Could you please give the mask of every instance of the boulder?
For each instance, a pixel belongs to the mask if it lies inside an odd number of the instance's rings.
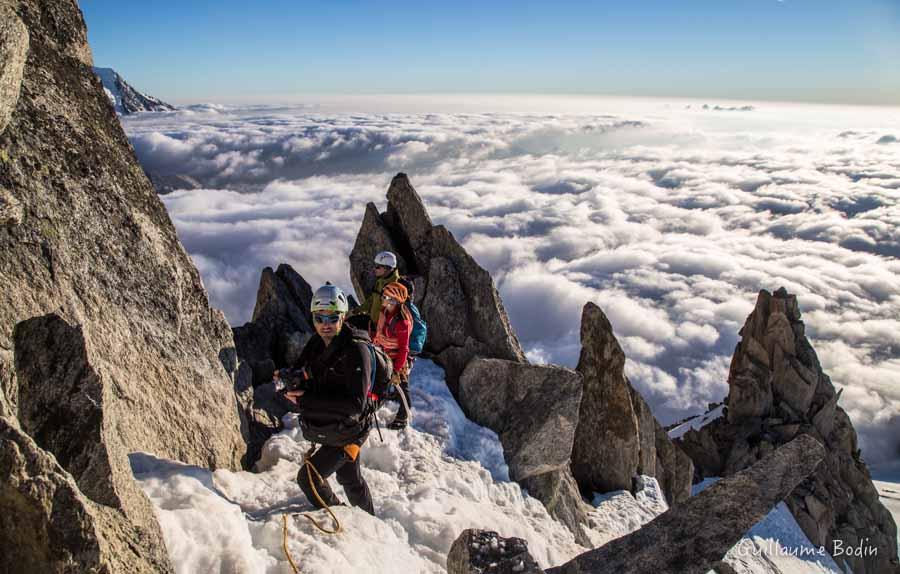
[[[581,328],[582,350],[576,370],[583,376],[583,392],[572,457],[572,472],[583,492],[607,492],[615,490],[633,490],[633,480],[639,473],[657,477],[670,505],[690,497],[690,486],[693,475],[693,465],[688,457],[673,444],[640,395],[631,385],[624,373],[625,356],[614,334],[610,322],[598,305],[588,302],[583,309]]]
[[[428,337],[430,346],[436,349],[465,348],[467,339],[471,339],[467,322],[468,316],[468,303],[455,266],[449,259],[442,257],[436,257],[431,262],[429,270],[426,292],[433,293],[441,293],[441,297],[431,296],[426,299],[421,309],[424,316],[429,317],[440,317],[440,328],[434,329],[430,332]]]
[[[178,239],[174,226],[142,169],[92,68],[83,16],[73,0],[1,0],[0,114],[6,127],[0,132],[0,208],[4,221],[0,229],[0,388],[0,414],[5,418],[3,516],[15,516],[15,522],[0,520],[1,571],[31,571],[22,565],[40,563],[57,571],[167,572],[171,571],[150,503],[133,480],[127,455],[139,451],[209,468],[239,469],[246,449],[235,389],[232,335],[223,314],[210,308],[199,274]],[[28,31],[26,59],[21,67],[22,26]],[[21,542],[23,532],[46,533],[28,545]],[[42,547],[57,551],[49,560]]]
[[[109,572],[172,573],[162,535],[154,516],[151,503],[142,495],[125,494],[129,499],[124,506],[112,507],[92,501],[83,494],[75,480],[57,461],[54,456],[42,448],[17,426],[16,420],[0,416],[0,535],[4,549],[0,556],[0,571],[12,573],[45,572],[72,574]]]
[[[824,463],[785,501],[810,541],[833,552],[840,547],[847,548],[863,540],[878,551],[864,555],[845,555],[836,557],[839,563],[845,560],[857,574],[900,572],[897,562],[896,525],[879,500],[867,468],[860,455],[856,433],[846,413],[839,405],[840,394],[823,371],[815,352],[807,339],[796,297],[781,289],[772,293],[760,291],[754,310],[747,318],[731,366],[726,416],[715,420],[698,431],[688,432],[677,441],[694,461],[699,476],[728,476],[749,467],[771,450],[799,436],[812,435],[828,447]]]
[[[490,275],[471,258],[446,228],[433,225],[421,199],[405,174],[399,173],[393,179],[387,193],[388,204],[386,212],[379,214],[373,203],[368,206],[350,258],[352,279],[358,297],[363,300],[374,283],[371,260],[378,251],[390,250],[398,255],[401,273],[413,277],[416,287],[416,302],[430,328],[424,351],[445,369],[447,385],[456,395],[458,379],[467,363],[474,357],[496,358],[526,363],[524,353],[509,323],[504,307]]]
[[[494,574],[543,574],[543,571],[528,551],[527,542],[518,538],[504,538],[492,531],[467,529],[453,542],[447,557],[447,574],[483,574],[487,572]]]
[[[466,405],[467,416],[474,421],[495,431],[502,443],[511,478],[521,484],[534,496],[544,502],[551,514],[569,527],[578,537],[583,539],[581,527],[586,521],[582,499],[569,474],[569,464],[581,397],[581,378],[576,372],[557,366],[531,365],[496,359],[476,359],[469,362],[460,379],[459,394],[461,404]]]
[[[837,410],[837,405],[843,390],[840,390],[812,417],[812,423],[820,435],[826,440],[830,437],[835,424],[835,417]]]
[[[825,448],[810,436],[804,435],[777,450],[748,469],[716,483],[697,495],[668,510],[638,530],[579,556],[562,566],[547,570],[548,574],[579,574],[591,572],[615,572],[619,574],[634,574],[652,572],[656,574],[704,574],[714,567],[751,527],[764,517],[821,463],[825,455]]]

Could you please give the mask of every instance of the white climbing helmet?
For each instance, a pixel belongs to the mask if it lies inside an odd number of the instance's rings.
[[[313,295],[311,303],[311,312],[322,311],[330,311],[345,314],[348,310],[348,303],[347,298],[343,291],[337,286],[327,284],[318,288]]]
[[[397,258],[395,254],[389,251],[385,251],[377,254],[374,260],[375,264],[385,266],[393,269],[397,267]]]

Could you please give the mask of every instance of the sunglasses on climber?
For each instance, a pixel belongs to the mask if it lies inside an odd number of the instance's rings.
[[[392,269],[391,267],[384,265],[379,264],[375,264],[374,267],[376,269],[380,269],[387,270]]]
[[[384,295],[383,297],[382,295],[382,301],[387,304],[397,304],[398,302],[397,300],[389,296]]]
[[[313,318],[316,323],[323,324],[332,324],[336,323],[341,319],[341,315],[336,313],[334,314],[314,314]]]

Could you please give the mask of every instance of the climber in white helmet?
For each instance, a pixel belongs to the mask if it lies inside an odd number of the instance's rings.
[[[353,310],[353,316],[360,316],[367,315],[369,319],[368,324],[364,326],[369,329],[370,334],[374,332],[374,328],[378,323],[382,308],[382,294],[385,287],[389,284],[400,280],[397,255],[389,251],[384,251],[377,254],[374,259],[374,272],[375,278],[373,290],[367,296],[363,304]],[[364,324],[354,321],[355,325],[362,328]]]

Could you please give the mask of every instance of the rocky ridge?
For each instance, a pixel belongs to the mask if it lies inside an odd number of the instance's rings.
[[[211,309],[198,273],[180,243],[166,211],[140,167],[93,71],[83,18],[75,0],[0,0],[0,211],[0,369],[0,531],[2,571],[101,572],[168,572],[172,570],[150,503],[133,481],[128,455],[140,451],[205,467],[238,469],[246,448],[233,381],[235,362],[232,335],[222,313]]]
[[[811,435],[828,447],[825,461],[816,472],[791,492],[786,501],[793,515],[813,544],[824,547],[834,555],[837,543],[842,549],[866,547],[878,550],[865,556],[847,555],[835,556],[839,565],[844,559],[856,574],[900,572],[897,560],[897,530],[890,512],[882,505],[858,446],[857,437],[847,414],[838,404],[840,395],[822,369],[816,354],[806,337],[797,298],[781,289],[772,293],[760,291],[755,307],[740,332],[742,338],[735,351],[729,373],[729,391],[724,416],[715,419],[698,430],[690,429],[676,441],[694,461],[698,478],[713,476],[730,476],[746,468],[775,449],[799,436]]]
[[[114,70],[109,68],[92,67],[93,71],[101,81],[105,92],[117,114],[126,115],[142,112],[175,111],[175,107],[156,98],[142,93],[135,89],[129,84]]]
[[[350,259],[352,280],[358,296],[363,297],[374,283],[371,266],[375,254],[386,249],[398,254],[400,273],[415,278],[417,304],[430,328],[424,352],[445,369],[447,383],[467,417],[499,433],[512,478],[545,504],[551,514],[568,526],[579,540],[584,541],[585,506],[581,493],[604,492],[621,488],[634,491],[632,478],[644,473],[659,478],[671,503],[683,500],[690,494],[691,461],[672,443],[641,398],[619,371],[619,376],[606,376],[602,362],[609,360],[602,348],[609,339],[618,347],[609,324],[595,305],[587,306],[582,325],[584,362],[575,372],[548,365],[529,365],[513,330],[490,274],[476,263],[445,227],[433,225],[422,201],[404,173],[394,176],[387,193],[387,210],[381,214],[373,203],[368,204]],[[623,458],[610,465],[609,450],[585,449],[572,453],[580,432],[584,436],[614,427],[629,427],[630,441],[610,448]],[[588,474],[573,477],[570,465],[605,467],[619,481],[598,481]],[[546,454],[546,464],[529,464],[522,461],[538,461],[533,452]],[[494,399],[501,395],[515,398],[502,405]],[[614,361],[625,362],[620,348]],[[608,433],[603,437],[613,439],[617,435]],[[611,383],[617,390],[608,392]]]

